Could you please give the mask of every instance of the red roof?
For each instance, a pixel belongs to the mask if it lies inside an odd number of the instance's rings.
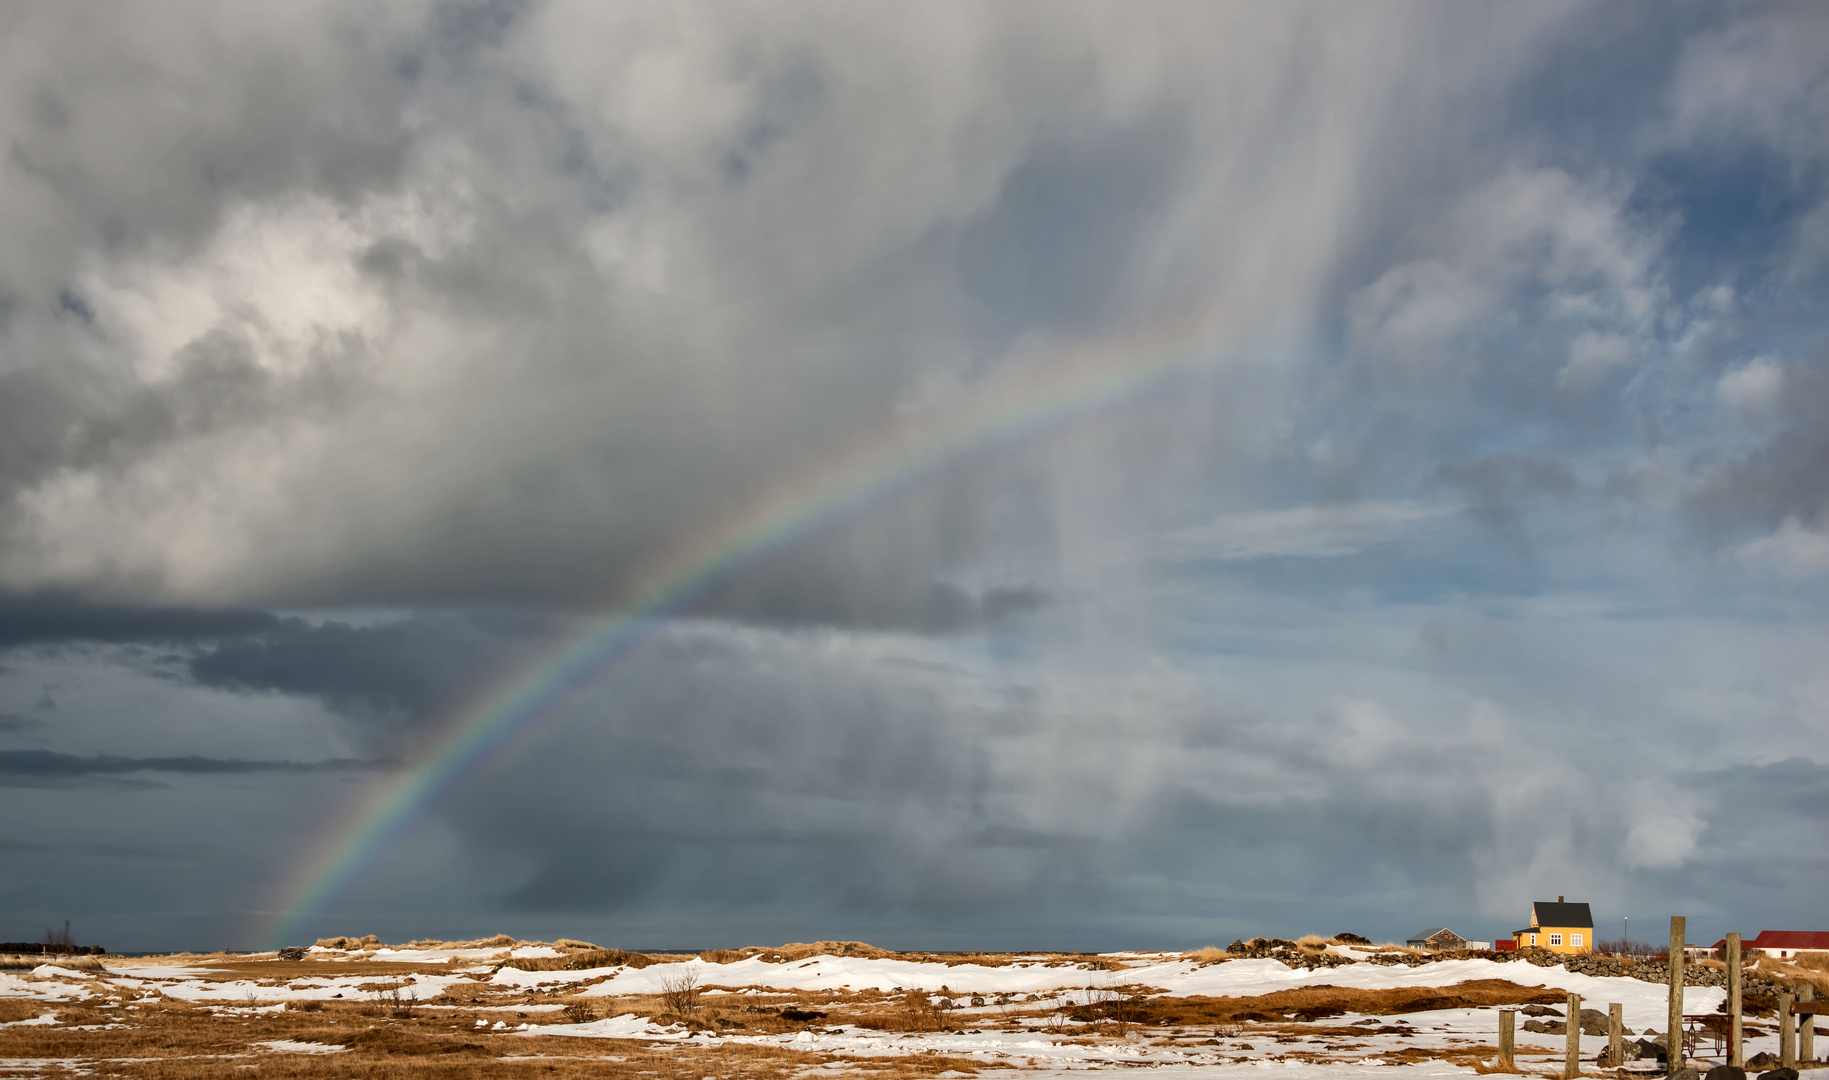
[[[1756,938],[1744,944],[1748,947],[1766,949],[1788,949],[1829,950],[1829,931],[1782,931],[1764,930]]]

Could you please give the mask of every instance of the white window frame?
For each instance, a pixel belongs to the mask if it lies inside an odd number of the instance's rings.
[[[1563,935],[1559,933],[1553,933],[1549,935],[1550,940],[1549,944],[1553,947],[1558,947],[1563,945]]]
[[[1538,935],[1532,933],[1529,937],[1529,944],[1536,947]]]
[[[1583,933],[1575,933],[1571,935],[1570,944],[1575,947],[1583,947]]]

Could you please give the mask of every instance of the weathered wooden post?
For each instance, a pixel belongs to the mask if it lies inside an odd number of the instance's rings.
[[[1814,1045],[1814,986],[1807,983],[1799,987],[1799,998],[1801,1002],[1811,1003],[1811,1009],[1802,1016],[1799,1023],[1797,1059],[1799,1063],[1815,1062]]]
[[[1796,1068],[1796,1042],[1794,1037],[1792,1008],[1793,1000],[1791,993],[1780,993],[1778,997],[1780,1052],[1780,1068]]]
[[[1617,1001],[1609,1004],[1609,1035],[1610,1057],[1614,1068],[1623,1068],[1623,1005]]]
[[[1565,1065],[1564,1076],[1566,1080],[1573,1080],[1580,1075],[1580,1049],[1581,1027],[1580,1022],[1581,996],[1572,992],[1567,995],[1566,1009],[1567,1013],[1565,1026],[1566,1042]]]
[[[1725,959],[1727,966],[1727,1004],[1729,1016],[1728,1051],[1728,1064],[1734,1067],[1745,1069],[1743,1028],[1741,935],[1736,932],[1725,935]]]
[[[1666,1037],[1668,1072],[1673,1074],[1683,1067],[1684,1055],[1683,1040],[1684,948],[1686,940],[1686,919],[1682,916],[1672,916],[1670,927],[1669,962],[1668,1023]]]
[[[1515,1010],[1503,1009],[1499,1013],[1499,1051],[1500,1067],[1507,1069],[1514,1069],[1514,1034]]]

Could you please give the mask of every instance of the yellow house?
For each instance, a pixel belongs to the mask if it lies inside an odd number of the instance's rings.
[[[1593,922],[1588,903],[1568,903],[1560,895],[1555,903],[1541,901],[1533,903],[1528,927],[1514,932],[1513,936],[1518,948],[1541,948],[1564,954],[1590,953],[1593,949]]]

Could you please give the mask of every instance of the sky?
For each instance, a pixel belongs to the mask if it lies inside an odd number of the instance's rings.
[[[180,2],[148,6],[6,5],[0,17],[0,938],[31,940],[67,918],[78,940],[120,950],[255,948],[326,936],[579,938],[631,949],[854,938],[893,948],[1178,948],[1305,933],[1509,935],[1539,899],[1588,900],[1604,935],[1660,940],[1673,913],[1704,943],[1729,930],[1820,929],[1829,858],[1829,12],[1818,3],[957,3]],[[465,724],[503,737],[456,768]]]

